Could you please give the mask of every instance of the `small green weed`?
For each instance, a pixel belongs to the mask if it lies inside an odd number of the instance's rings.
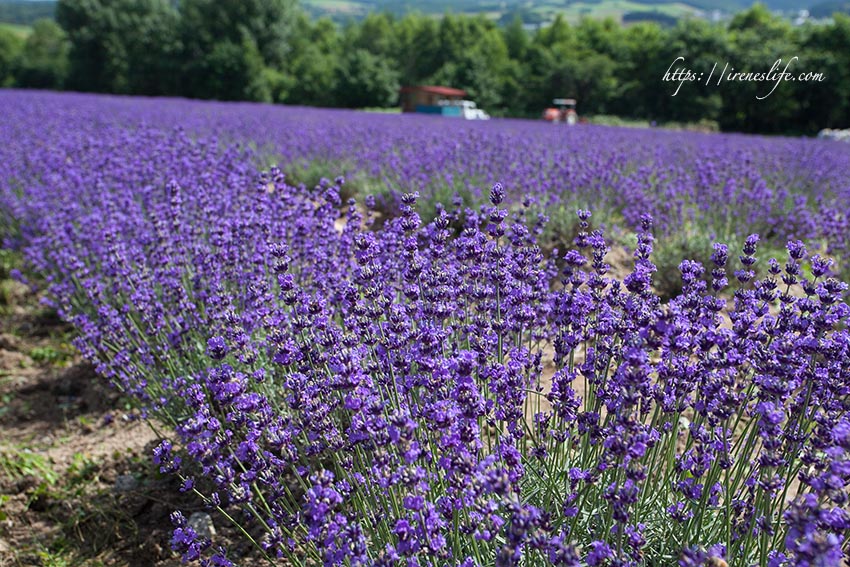
[[[4,505],[9,501],[11,497],[3,493],[0,497],[0,522],[3,522],[7,520],[8,516],[7,512],[4,509]]]
[[[15,251],[7,249],[0,249],[0,280],[8,279],[11,271],[16,268],[20,268],[23,264],[23,260],[21,254]]]
[[[26,477],[36,477],[51,485],[57,483],[58,477],[47,457],[37,454],[26,448],[0,447],[0,471],[5,477],[14,481]]]
[[[29,355],[37,364],[63,365],[73,358],[73,353],[57,347],[49,346],[35,347],[29,353]]]
[[[80,453],[75,453],[72,457],[72,461],[66,473],[66,479],[69,487],[75,487],[97,479],[97,474],[101,468],[98,465],[90,456]]]

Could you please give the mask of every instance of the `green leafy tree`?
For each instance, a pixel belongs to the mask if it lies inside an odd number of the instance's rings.
[[[521,62],[515,59],[509,59],[505,64],[502,71],[500,79],[500,86],[501,109],[490,107],[488,111],[498,114],[518,116],[526,116],[527,112],[523,100],[525,89],[523,68]],[[539,109],[534,109],[532,113],[535,115],[539,113]]]
[[[637,23],[624,30],[622,40],[626,55],[621,60],[617,73],[620,84],[620,95],[611,104],[612,113],[639,118],[651,117],[655,105],[654,98],[661,96],[669,96],[669,93],[659,93],[660,78],[655,62],[663,59],[662,55],[669,36],[655,23]]]
[[[179,51],[177,32],[177,13],[166,0],[59,0],[56,10],[56,20],[64,30],[70,42],[69,63],[67,86],[73,89],[89,91],[147,94],[173,94],[177,88],[177,69],[174,64]]]
[[[271,102],[271,86],[267,83],[268,75],[263,72],[265,68],[258,49],[251,38],[246,35],[239,44],[226,40],[215,44],[209,54],[201,59],[197,68],[200,72],[192,86],[204,94],[203,98],[214,98],[218,100],[245,100],[267,102]]]
[[[574,29],[575,37],[572,43],[578,48],[588,50],[605,55],[615,61],[621,61],[630,56],[625,39],[624,28],[616,21],[609,17],[604,19],[582,18],[579,23]]]
[[[527,50],[526,56],[521,65],[522,73],[520,77],[521,87],[520,106],[522,110],[529,114],[539,116],[543,109],[551,106],[551,90],[548,85],[550,77],[556,67],[556,59],[551,49],[538,41],[534,41]],[[562,92],[557,96],[565,96]]]
[[[420,84],[436,73],[444,61],[440,51],[440,36],[437,22],[432,18],[416,14],[409,14],[396,23],[397,54],[396,59],[397,65],[400,72],[402,84]]]
[[[522,20],[518,14],[503,30],[503,35],[505,44],[508,50],[508,54],[511,59],[520,60],[524,58],[528,49],[530,42],[530,38],[528,32],[524,29]]]
[[[386,57],[392,57],[396,52],[398,48],[395,31],[394,19],[390,14],[382,13],[370,13],[358,25],[348,28],[351,35],[350,47],[356,49],[363,49],[375,55]]]
[[[68,53],[69,47],[67,39],[61,28],[52,20],[43,19],[36,21],[33,25],[32,33],[28,36],[15,66],[16,85],[24,87],[57,89],[61,88],[67,74],[68,66]]]
[[[565,96],[577,99],[581,111],[585,113],[608,113],[610,101],[617,96],[618,84],[615,74],[616,62],[606,55],[588,51],[577,51],[558,59],[547,80],[547,100],[551,103],[551,99]]]
[[[764,40],[778,39],[782,39],[786,37],[790,31],[790,23],[771,13],[769,9],[762,3],[756,3],[749,9],[739,12],[733,17],[728,26],[728,30],[733,33],[738,32],[754,32]]]
[[[794,89],[785,83],[779,85],[770,93],[775,85],[764,82],[748,81],[724,81],[720,86],[724,109],[719,118],[721,126],[727,129],[750,132],[778,133],[792,128],[799,105],[794,96]],[[782,60],[780,71],[800,52],[794,40],[790,24],[769,12],[764,5],[758,4],[750,9],[740,13],[734,17],[729,26],[731,44],[730,71],[753,72],[768,72],[778,60]],[[790,63],[789,71],[800,71],[799,63]]]
[[[371,107],[385,107],[395,103],[398,95],[399,84],[397,71],[393,69],[388,60],[363,49],[356,49],[346,55],[342,63],[337,69],[336,93],[336,100],[340,106],[356,108]]]
[[[719,68],[714,71],[715,75],[720,72],[726,62],[734,59],[727,35],[722,27],[702,20],[684,20],[670,30],[663,47],[653,59],[647,62],[648,68],[646,79],[650,86],[645,90],[643,103],[648,112],[646,117],[662,121],[696,122],[702,120],[717,120],[720,116],[723,102],[720,91],[712,78],[712,84],[706,84],[716,64]],[[687,68],[696,73],[703,73],[704,80],[684,83],[676,94],[679,82],[663,80],[667,71],[674,72],[677,67]],[[678,57],[683,57],[682,61],[674,63]],[[653,91],[652,85],[656,85],[657,90]]]
[[[0,87],[7,87],[12,85],[14,81],[14,72],[15,64],[24,46],[24,41],[21,37],[6,29],[0,28]]]
[[[573,38],[573,31],[568,23],[561,14],[557,14],[552,23],[548,26],[539,29],[533,41],[543,46],[549,48],[556,44],[570,42]]]
[[[327,18],[322,18],[311,23],[305,14],[300,14],[291,37],[291,49],[285,69],[285,73],[289,82],[288,89],[282,101],[293,104],[329,106],[334,104],[336,82],[341,50],[339,33],[335,24]]]
[[[464,20],[459,18],[441,28],[441,38],[445,42],[447,52],[454,53],[427,82],[435,84],[442,84],[467,90],[470,97],[476,101],[480,107],[492,110],[502,105],[502,95],[505,90],[505,73],[509,63],[508,50],[502,35],[491,23],[477,18]],[[462,29],[469,28],[463,38],[457,41],[447,38],[450,29]]]
[[[180,10],[184,45],[190,57],[204,57],[215,44],[228,41],[233,45],[240,45],[246,35],[255,43],[264,63],[269,66],[280,67],[284,64],[289,50],[289,42],[298,10],[294,0],[180,0]]]
[[[282,73],[289,53],[293,24],[299,14],[293,0],[182,0],[180,4],[180,35],[182,42],[185,80],[182,89],[189,96],[230,100],[272,100],[273,89],[279,98],[285,96],[287,81]]]
[[[842,128],[850,125],[850,78],[850,16],[842,14],[834,14],[834,24],[810,26],[803,29],[801,41],[800,63],[797,67],[797,71],[808,71],[824,73],[824,82],[800,82],[794,84],[795,97],[800,106],[797,123],[801,132],[814,133],[823,128]],[[788,88],[788,84],[781,87]]]
[[[456,62],[468,55],[475,46],[483,41],[488,41],[492,32],[498,32],[493,22],[481,17],[458,16],[447,14],[440,20],[438,31],[440,46],[441,66],[448,62]],[[496,33],[499,37],[505,51],[504,42],[500,34]]]

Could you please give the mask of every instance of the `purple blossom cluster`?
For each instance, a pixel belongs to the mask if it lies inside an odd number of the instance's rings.
[[[653,285],[659,241],[689,215],[721,215],[736,202],[749,206],[733,222],[752,223],[767,239],[793,237],[824,240],[839,251],[846,212],[847,178],[813,167],[807,159],[846,164],[848,156],[827,143],[578,128],[557,131],[533,123],[463,126],[412,118],[413,142],[386,116],[372,122],[350,113],[0,92],[13,119],[0,122],[0,132],[20,143],[0,149],[0,214],[8,219],[7,245],[20,247],[31,270],[43,277],[55,307],[79,332],[75,344],[102,374],[168,428],[153,460],[163,473],[179,475],[185,489],[241,526],[261,554],[284,565],[839,566],[850,542],[850,308],[847,287],[820,246],[789,238],[784,256],[763,258],[757,234],[743,234],[740,251],[718,242],[707,265],[685,258],[679,266],[682,293],[662,300]],[[396,215],[386,216],[377,199],[345,200],[346,179],[322,179],[315,187],[291,182],[276,166],[258,173],[263,154],[246,139],[263,145],[282,137],[286,159],[353,158],[397,188]],[[636,234],[626,274],[614,274],[609,243],[588,207],[615,208]],[[568,250],[544,252],[538,244],[551,206],[575,206],[578,231]],[[207,565],[231,565],[225,551],[199,537],[179,512],[174,515],[174,549]],[[469,182],[476,199],[438,203],[431,221],[418,212],[435,183]],[[811,183],[811,202],[792,215],[772,207],[795,200],[790,190],[765,188]],[[731,192],[718,198],[718,184],[736,180]],[[796,148],[786,163],[776,148]]]

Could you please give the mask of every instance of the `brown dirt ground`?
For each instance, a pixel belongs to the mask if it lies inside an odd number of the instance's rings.
[[[0,567],[83,565],[87,566],[172,567],[180,565],[180,557],[170,549],[171,526],[168,515],[177,508],[187,514],[204,509],[195,498],[179,492],[177,478],[160,475],[150,462],[151,449],[156,443],[156,435],[128,404],[67,344],[71,329],[38,305],[38,297],[25,287],[6,280],[2,283],[11,289],[0,308]],[[258,563],[250,549],[240,542],[224,519],[213,516],[215,526],[232,559],[241,565]],[[131,474],[137,481],[131,490],[115,491],[117,477]],[[45,358],[44,352],[59,354]]]

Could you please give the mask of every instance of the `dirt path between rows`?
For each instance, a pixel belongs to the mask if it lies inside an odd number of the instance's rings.
[[[17,282],[6,279],[0,314],[0,566],[114,565],[171,567],[181,563],[169,546],[171,510],[188,506],[172,478],[163,477],[150,465],[150,451],[156,436],[88,364],[82,363],[69,343],[72,331],[38,303],[38,296]]]

